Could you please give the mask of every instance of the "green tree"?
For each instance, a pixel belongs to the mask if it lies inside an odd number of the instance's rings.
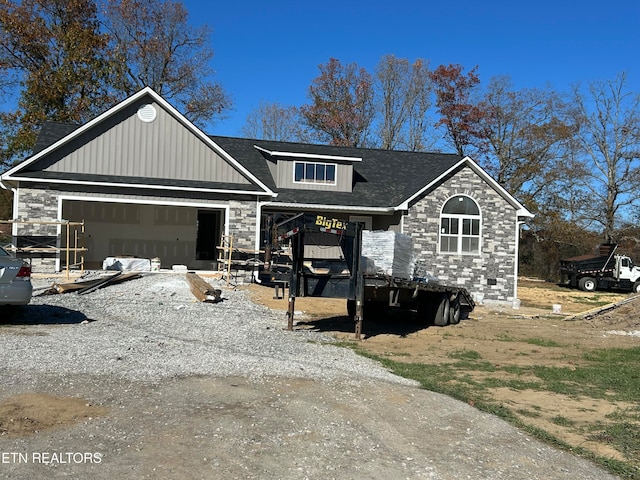
[[[3,132],[0,156],[5,167],[28,152],[34,145],[38,130],[44,121],[83,122],[113,102],[105,83],[110,75],[109,62],[103,57],[108,38],[100,31],[95,2],[88,0],[24,0],[19,3],[2,0],[0,4],[0,74],[4,80],[3,86],[5,95],[15,91],[20,92],[10,96],[15,100],[16,109],[0,114],[0,121]]]
[[[189,24],[187,11],[181,2],[148,0],[106,0],[105,17],[105,26],[110,36],[110,52],[114,69],[113,86],[121,98],[125,98],[147,86],[153,88],[156,92],[169,101],[188,118],[196,124],[203,125],[222,118],[233,102],[219,83],[211,80],[213,73],[211,66],[213,52],[209,45],[210,39],[210,28],[206,26],[196,28]]]
[[[303,105],[300,110],[302,116],[309,127],[315,132],[317,139],[335,145],[357,147],[368,146],[370,129],[375,114],[374,99],[374,93],[371,75],[364,69],[359,67],[354,63],[343,66],[338,59],[331,58],[328,63],[319,66],[320,75],[313,80],[309,90],[309,96],[312,104]]]

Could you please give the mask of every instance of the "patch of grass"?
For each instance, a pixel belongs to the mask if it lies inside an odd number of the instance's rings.
[[[573,426],[575,422],[574,422],[568,418],[560,415],[559,415],[550,419],[551,422],[555,424],[560,426],[567,427]]]
[[[525,368],[523,367],[511,365],[506,365],[501,369],[504,371],[511,374],[520,376],[525,374]]]
[[[608,425],[600,431],[589,436],[591,440],[609,444],[613,446],[624,455],[624,457],[630,460],[634,460],[640,457],[640,430],[637,424],[626,422],[621,422]]]
[[[542,347],[559,347],[563,346],[563,345],[559,343],[552,340],[539,338],[532,338],[528,339],[525,339],[524,342],[528,344],[534,345]]]
[[[405,352],[384,352],[384,355],[389,357],[394,356],[410,356],[410,354]]]
[[[458,350],[447,354],[448,357],[451,358],[463,360],[478,360],[482,357],[478,352],[471,350]]]
[[[517,412],[516,413],[522,416],[534,418],[538,418],[541,416],[539,412],[533,411],[526,409],[519,409],[515,411]]]
[[[518,379],[500,379],[491,377],[486,379],[482,383],[482,385],[487,388],[508,388],[519,391],[526,390],[533,390],[538,391],[541,387],[541,382],[525,381]]]
[[[526,423],[523,419],[540,417],[535,407],[513,411],[507,406],[491,397],[491,388],[504,387],[519,390],[527,389],[543,392],[552,392],[584,399],[606,399],[610,401],[623,401],[636,405],[640,405],[640,348],[593,350],[584,356],[582,366],[567,368],[561,367],[494,365],[483,361],[479,353],[472,350],[461,350],[450,353],[451,364],[405,363],[370,354],[353,342],[343,343],[363,355],[377,360],[395,374],[418,381],[422,388],[447,395],[472,405],[480,410],[496,415],[528,433],[549,444],[589,459],[621,478],[629,480],[640,480],[640,407],[619,409],[610,416],[612,423],[581,426],[581,431],[588,432],[594,441],[608,444],[620,451],[627,461],[622,461],[601,457],[581,447],[565,443],[544,430]],[[500,378],[491,376],[479,382],[473,374],[480,371],[485,372],[499,371],[516,376],[539,379],[526,381],[516,378]],[[554,424],[567,428],[575,428],[575,422],[570,418],[559,415],[551,419]],[[537,339],[529,339],[534,344],[549,347],[561,347],[562,345]],[[507,333],[499,340],[514,341]]]
[[[545,389],[558,393],[577,396],[581,395],[593,398],[606,398],[612,400],[635,402],[640,401],[640,347],[626,349],[617,349],[595,350],[586,354],[583,358],[589,363],[576,368],[545,367],[539,366],[532,367],[532,372],[545,383]]]
[[[500,341],[509,342],[513,342],[517,341],[515,338],[511,337],[507,334],[505,333],[500,334],[496,335],[496,339]]]
[[[606,417],[612,420],[616,420],[625,419],[640,423],[640,406],[636,406],[635,408],[630,408],[618,409],[606,415]]]

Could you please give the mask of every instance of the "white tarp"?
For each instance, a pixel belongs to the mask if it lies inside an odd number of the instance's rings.
[[[128,257],[107,257],[103,262],[103,270],[135,271],[151,271],[151,260],[146,258]]]

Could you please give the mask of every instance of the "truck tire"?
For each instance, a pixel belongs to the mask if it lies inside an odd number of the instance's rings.
[[[579,284],[578,285],[580,290],[591,292],[596,290],[596,281],[594,278],[590,277],[584,277],[579,280]]]
[[[433,321],[435,325],[440,326],[445,326],[449,323],[450,309],[450,303],[449,298],[447,294],[441,294],[435,304],[435,307],[433,311]]]
[[[640,281],[636,281],[633,285],[632,289],[633,293],[640,293]]]

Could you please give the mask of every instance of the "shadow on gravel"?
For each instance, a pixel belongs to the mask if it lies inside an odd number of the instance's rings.
[[[404,314],[389,314],[387,318],[381,319],[364,319],[362,326],[362,334],[363,338],[367,338],[385,334],[403,337],[424,329],[431,327],[424,322],[405,312]],[[355,333],[355,322],[347,316],[335,316],[326,318],[305,320],[296,322],[295,326],[302,328],[320,332],[336,332]]]
[[[0,325],[39,325],[72,324],[78,324],[86,321],[90,321],[83,313],[63,307],[48,305],[28,305],[19,307],[11,306],[0,306]]]

